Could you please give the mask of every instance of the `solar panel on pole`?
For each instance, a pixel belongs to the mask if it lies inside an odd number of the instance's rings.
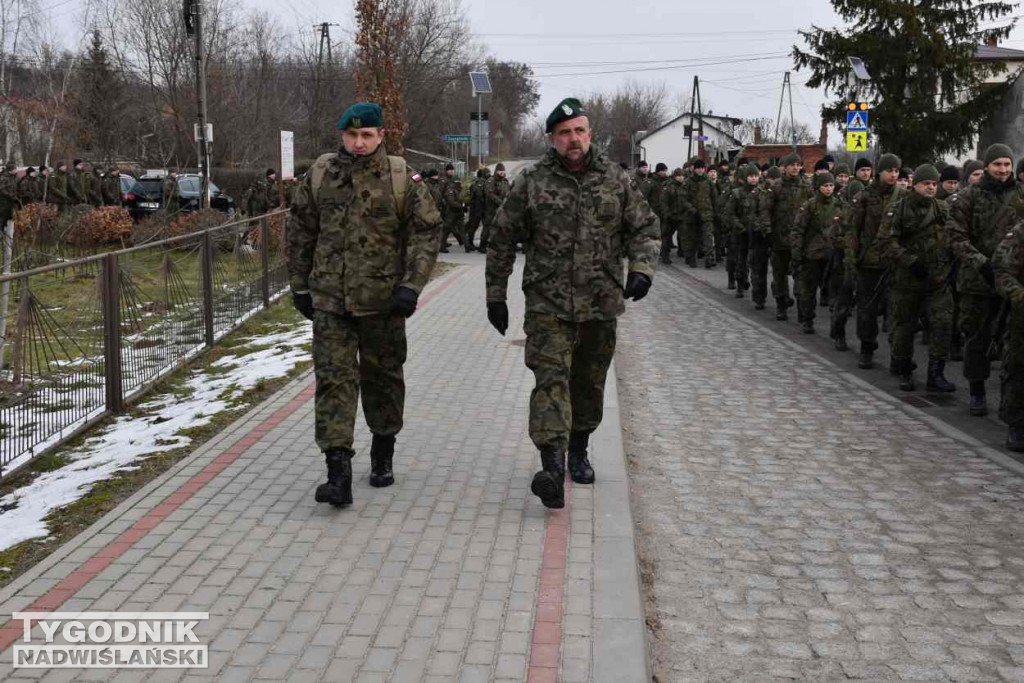
[[[473,96],[475,97],[480,94],[489,94],[493,92],[487,72],[470,72],[471,82],[473,90]]]

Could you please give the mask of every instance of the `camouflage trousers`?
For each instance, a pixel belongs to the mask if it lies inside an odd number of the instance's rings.
[[[1011,311],[1001,368],[1001,397],[999,409],[999,419],[1012,426],[1016,426],[1024,422],[1024,306],[1018,305]]]
[[[988,379],[991,373],[991,365],[989,357],[989,349],[993,340],[993,327],[998,316],[1001,301],[1000,297],[960,292],[960,328],[964,336],[963,359],[963,375],[969,381],[983,381]]]
[[[488,242],[489,242],[492,218],[483,222],[483,226],[481,231],[481,235],[479,245],[480,252],[486,252]]]
[[[463,218],[461,213],[457,213],[454,217],[446,217],[444,221],[444,225],[442,229],[442,235],[440,243],[441,248],[447,248],[448,241],[449,236],[454,236],[459,244],[463,244],[463,235],[464,227]]]
[[[883,281],[885,270],[877,268],[859,268],[856,272],[855,296],[857,309],[856,329],[861,353],[873,353],[878,347],[877,339],[879,331],[878,318],[885,309],[887,296],[885,290],[886,285]]]
[[[914,337],[918,327],[918,321],[926,314],[930,326],[929,343],[929,358],[933,360],[947,360],[951,333],[953,304],[951,292],[947,286],[939,289],[892,289],[891,297],[892,332],[890,336],[891,354],[894,359],[911,359],[914,353]]]
[[[472,245],[474,242],[475,235],[482,222],[482,213],[471,209],[468,217],[468,221],[464,227],[464,238]]]
[[[852,277],[849,282],[846,277],[847,266],[844,262],[844,250],[834,250],[833,255],[832,269],[829,275],[832,298],[830,306],[831,319],[830,324],[830,339],[845,338],[847,321],[852,313],[855,300],[855,289],[852,285]]]
[[[392,315],[346,316],[316,309],[313,328],[313,357],[316,382],[315,405],[315,439],[322,451],[331,448],[352,449],[356,412],[361,390],[364,415],[371,432],[380,435],[395,435],[402,429],[405,393],[403,367],[407,353],[405,317]]]
[[[748,232],[742,232],[731,236],[726,262],[727,273],[736,283],[738,287],[747,288],[749,284],[748,250],[749,242]]]
[[[524,325],[526,335],[525,362],[535,375],[535,386],[530,397],[529,430],[531,439],[538,448],[550,445],[563,449],[567,446],[570,431],[593,432],[600,424],[603,417],[603,399],[606,376],[615,351],[617,320],[599,320],[576,323],[559,319],[552,315],[527,313]]]
[[[798,311],[798,318],[801,322],[814,320],[816,316],[817,300],[817,291],[827,263],[825,259],[805,260],[800,265],[795,281],[796,294]]]
[[[791,251],[787,249],[773,249],[771,253],[771,261],[773,278],[772,283],[772,295],[777,301],[780,299],[790,299],[789,273],[791,258]]]
[[[754,302],[762,304],[766,301],[768,284],[767,283],[768,267],[770,259],[770,245],[766,238],[759,232],[751,230],[749,251],[751,288],[751,297]]]

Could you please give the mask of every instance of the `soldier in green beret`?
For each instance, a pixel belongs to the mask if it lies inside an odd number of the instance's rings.
[[[527,337],[524,362],[535,373],[536,385],[531,395],[529,429],[531,438],[539,450],[542,470],[535,474],[530,490],[549,508],[564,507],[565,452],[568,446],[570,476],[575,483],[590,484],[596,477],[587,455],[589,436],[602,421],[605,378],[616,347],[616,318],[625,311],[624,298],[639,302],[649,291],[657,262],[660,235],[658,218],[621,168],[593,146],[588,114],[577,99],[564,99],[547,118],[546,127],[552,149],[534,166],[521,173],[494,219],[486,266],[488,321],[504,336],[510,321],[506,298],[517,243],[524,244],[526,261],[522,280],[526,301],[525,330]],[[628,277],[623,278],[623,258],[629,258]]]
[[[383,144],[384,122],[380,106],[372,103],[356,103],[339,119],[343,146],[338,153],[319,156],[295,194],[287,236],[290,282],[294,306],[313,323],[313,357],[316,380],[315,415],[315,440],[327,458],[327,482],[316,489],[315,500],[341,507],[352,503],[353,432],[360,392],[366,421],[372,433],[370,485],[377,487],[390,486],[394,481],[392,464],[396,437],[403,425],[405,390],[403,367],[406,357],[406,319],[416,311],[418,298],[436,261],[441,220],[435,202],[420,176],[408,171],[404,158],[388,155]]]

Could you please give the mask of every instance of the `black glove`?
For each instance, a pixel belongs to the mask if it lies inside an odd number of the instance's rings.
[[[643,273],[635,272],[629,272],[627,280],[627,284],[624,291],[625,298],[630,299],[636,302],[642,299],[647,295],[652,283],[650,278]]]
[[[314,308],[311,293],[307,291],[300,293],[292,292],[293,306],[306,318],[312,321],[314,316]]]
[[[411,317],[416,310],[418,299],[418,294],[414,291],[406,287],[400,286],[393,291],[393,304],[392,311],[396,314],[401,315],[407,318]]]
[[[986,261],[979,269],[980,274],[985,281],[991,288],[995,289],[995,276],[991,261]]]
[[[910,264],[909,269],[912,276],[918,279],[923,280],[928,277],[928,268],[919,258]]]
[[[506,302],[501,301],[497,302],[487,302],[487,315],[490,323],[503,337],[506,333],[509,322],[509,314]]]

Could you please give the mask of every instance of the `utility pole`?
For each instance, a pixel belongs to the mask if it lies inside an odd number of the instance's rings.
[[[321,110],[323,95],[324,65],[324,57],[326,52],[328,65],[333,63],[332,45],[330,35],[330,27],[340,25],[335,23],[323,22],[312,27],[319,33],[319,43],[316,67],[312,109],[311,134],[315,150],[319,150],[321,145],[322,126],[321,117]]]
[[[792,97],[792,84],[790,78],[790,73],[788,70],[784,75],[777,118],[776,119],[776,127],[773,141],[779,143],[779,133],[784,102],[788,91],[791,128],[791,145],[796,152],[797,142],[797,136],[794,115]]]
[[[687,163],[692,157],[692,146],[694,134],[693,117],[695,105],[696,106],[698,123],[697,127],[698,147],[698,154],[702,159],[703,132],[704,134],[703,123],[702,108],[700,96],[699,77],[694,75],[693,88],[690,103],[690,134],[688,138],[687,159]]]
[[[202,11],[201,0],[185,0],[184,9],[185,28],[188,35],[195,36],[196,82],[196,92],[198,120],[198,129],[197,138],[199,163],[202,183],[200,196],[201,208],[207,209],[210,205],[210,168],[210,155],[208,134],[206,86],[206,63],[202,27]]]

